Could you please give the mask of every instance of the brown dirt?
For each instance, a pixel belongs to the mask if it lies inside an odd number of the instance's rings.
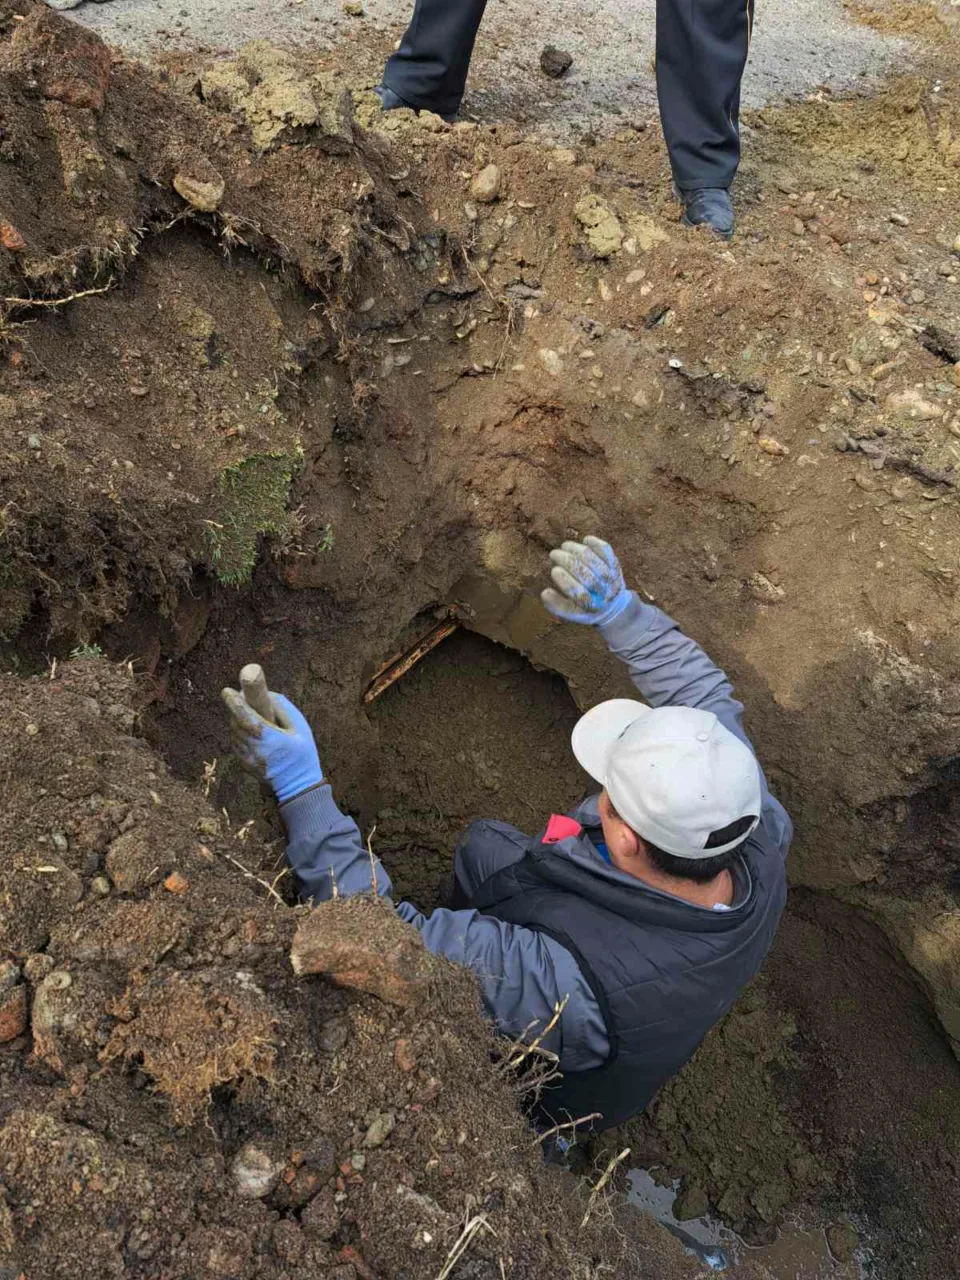
[[[487,811],[532,829],[579,790],[564,742],[576,706],[622,689],[592,636],[548,624],[532,593],[549,544],[595,530],[614,541],[630,575],[708,646],[735,678],[771,780],[798,822],[793,878],[806,889],[763,981],[632,1134],[639,1153],[700,1184],[740,1227],[759,1235],[798,1204],[860,1212],[884,1274],[946,1277],[955,1271],[957,1066],[946,1045],[960,1043],[960,937],[955,820],[958,526],[960,89],[948,40],[937,94],[921,76],[896,81],[878,96],[759,112],[741,190],[742,233],[729,249],[680,230],[653,130],[552,151],[514,129],[379,116],[367,96],[350,118],[337,80],[258,48],[205,84],[203,67],[157,75],[125,63],[41,6],[0,4],[0,309],[0,587],[7,808],[0,831],[3,954],[28,963],[31,1027],[0,1054],[1,1247],[27,1275],[88,1274],[177,1275],[198,1255],[210,1274],[436,1274],[471,1204],[497,1216],[470,1248],[481,1277],[509,1254],[515,1275],[579,1274],[614,1245],[570,1236],[575,1211],[544,1210],[541,1197],[581,1194],[544,1181],[462,975],[447,974],[427,1018],[291,978],[286,956],[297,916],[266,893],[281,870],[275,817],[227,757],[217,689],[251,658],[310,715],[338,794],[381,839],[403,889],[434,884],[459,819]],[[374,668],[441,608],[456,600],[472,628],[535,663],[461,633],[365,714],[359,698]],[[228,1165],[255,1138],[285,1172],[267,1204],[237,1199]],[[358,1173],[293,1159],[315,1140],[341,1164],[385,1112],[398,1126]],[[601,259],[575,212],[583,194],[597,196],[616,249]],[[472,208],[468,182],[490,162],[501,168],[500,200]],[[658,1238],[636,1250],[642,1275],[684,1266]],[[392,1052],[396,1039],[410,1039],[426,1095],[420,1104]],[[67,654],[95,643],[139,673],[135,699],[126,668]],[[930,1097],[942,1098],[942,1141],[932,1145]],[[205,213],[177,193],[220,190]],[[346,1019],[346,1042],[324,1048],[325,1031]],[[856,1084],[883,1054],[877,1088]],[[844,970],[841,940],[851,935],[858,959]],[[825,982],[835,1003],[811,1003]]]

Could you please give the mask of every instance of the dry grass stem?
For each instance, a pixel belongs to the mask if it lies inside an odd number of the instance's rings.
[[[289,868],[285,868],[270,882],[256,875],[231,855],[227,854],[225,858],[240,870],[246,878],[253,880],[264,888],[269,895],[281,906],[286,907],[286,903],[277,891],[276,886],[289,872]]]
[[[436,1280],[447,1280],[456,1265],[480,1230],[484,1229],[494,1232],[485,1215],[479,1214],[467,1221],[461,1234],[449,1252],[441,1271],[437,1275]]]

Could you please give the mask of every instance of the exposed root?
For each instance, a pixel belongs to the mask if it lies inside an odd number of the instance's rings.
[[[630,1154],[632,1148],[625,1148],[611,1160],[606,1169],[592,1190],[586,1211],[580,1225],[581,1229],[586,1226],[596,1205],[599,1195],[609,1182],[616,1169]]]
[[[107,293],[113,288],[115,281],[112,276],[104,286],[87,289],[56,299],[41,299],[14,297],[0,297],[0,304],[13,310],[23,307],[29,307],[51,309],[59,308],[81,299]]]

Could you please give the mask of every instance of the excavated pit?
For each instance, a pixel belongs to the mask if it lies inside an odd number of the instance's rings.
[[[960,328],[956,291],[941,268],[955,234],[960,95],[948,64],[934,100],[914,78],[871,100],[763,112],[746,181],[782,195],[744,210],[744,234],[731,251],[681,233],[664,194],[661,151],[649,132],[553,151],[507,127],[447,129],[435,120],[385,119],[343,76],[257,45],[234,63],[160,77],[118,59],[42,6],[0,3],[0,273],[0,636],[5,810],[0,828],[1,1061],[0,1066],[0,1266],[34,1277],[290,1277],[436,1277],[466,1224],[477,1217],[463,1275],[686,1277],[702,1270],[667,1234],[609,1204],[578,1232],[589,1187],[541,1169],[462,974],[443,971],[430,1006],[400,1013],[319,980],[295,983],[287,960],[295,918],[275,812],[230,759],[218,689],[252,659],[309,714],[340,802],[370,831],[404,894],[429,907],[461,823],[485,813],[532,831],[585,788],[567,748],[577,710],[629,688],[593,635],[549,622],[536,600],[547,549],[564,537],[598,531],[615,543],[631,582],[671,612],[732,675],[769,780],[797,822],[791,906],[764,975],[647,1115],[588,1151],[598,1171],[617,1147],[759,1244],[794,1214],[815,1228],[855,1222],[867,1275],[940,1279],[955,1275],[960,1161],[960,931],[954,823],[960,657],[956,640],[958,382],[945,356]],[[455,603],[467,623],[368,709],[360,699],[378,665]],[[252,1201],[238,1191],[236,1157],[252,1141],[256,1168],[276,1185]],[[498,200],[472,204],[470,175],[491,162],[501,171]],[[732,1276],[781,1280],[768,1256],[745,1254]]]

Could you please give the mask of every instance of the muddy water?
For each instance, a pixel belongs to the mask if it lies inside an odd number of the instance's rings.
[[[675,1236],[712,1271],[722,1272],[739,1262],[749,1259],[758,1262],[777,1280],[856,1280],[864,1274],[858,1261],[842,1265],[831,1255],[822,1226],[787,1220],[781,1226],[776,1240],[770,1245],[751,1247],[721,1222],[708,1216],[682,1221],[675,1219],[672,1210],[679,1185],[661,1186],[646,1170],[635,1168],[628,1173],[628,1201],[641,1211],[652,1215]]]

